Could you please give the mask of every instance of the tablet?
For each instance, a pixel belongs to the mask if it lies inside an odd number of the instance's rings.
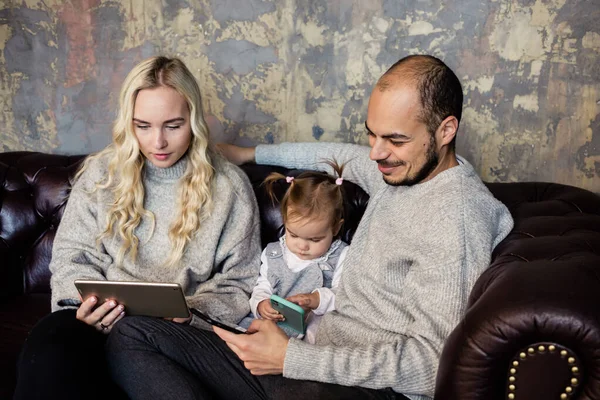
[[[277,323],[281,325],[287,326],[299,333],[304,334],[306,329],[305,320],[305,312],[300,306],[276,295],[271,295],[270,299],[271,305],[274,309],[284,316],[285,320]]]
[[[182,289],[178,283],[137,282],[127,281],[109,281],[87,280],[77,279],[74,283],[84,301],[91,296],[97,296],[99,303],[112,299],[125,306],[126,315],[133,316],[137,315],[170,318],[189,318],[189,310]]]

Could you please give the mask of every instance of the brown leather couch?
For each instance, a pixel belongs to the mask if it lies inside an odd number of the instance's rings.
[[[600,400],[600,240],[600,197],[588,191],[569,186],[547,183],[492,183],[487,185],[496,197],[507,205],[516,221],[514,231],[495,249],[491,266],[479,279],[471,294],[467,313],[445,344],[437,377],[436,400],[559,399]],[[27,152],[0,153],[0,372],[0,398],[10,398],[14,387],[16,358],[29,330],[42,317],[50,312],[49,277],[48,267],[54,236],[68,198],[68,179],[76,170],[83,156],[66,156]],[[261,213],[263,244],[275,240],[281,232],[281,220],[278,209],[265,195],[259,184],[268,173],[276,170],[292,176],[300,172],[273,167],[246,165],[244,169],[248,174],[256,191]],[[349,182],[344,182],[347,192],[345,240],[350,241],[369,198],[361,189]]]

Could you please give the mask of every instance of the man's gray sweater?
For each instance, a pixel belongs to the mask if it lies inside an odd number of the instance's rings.
[[[99,248],[96,244],[96,237],[104,230],[109,204],[114,200],[112,192],[106,189],[94,190],[96,182],[104,182],[107,175],[107,158],[95,160],[73,186],[65,212],[55,238],[50,267],[53,311],[60,309],[59,302],[78,300],[79,296],[73,283],[75,279],[102,279],[126,281],[176,282],[182,286],[189,307],[196,308],[227,321],[236,323],[249,313],[248,299],[259,273],[261,248],[258,210],[253,190],[245,173],[217,155],[214,159],[215,176],[212,187],[213,207],[210,217],[202,223],[200,228],[189,243],[178,266],[170,267],[164,265],[171,247],[167,233],[176,213],[179,180],[187,166],[187,158],[183,158],[170,168],[158,168],[146,161],[143,181],[145,192],[144,207],[155,215],[155,228],[151,236],[151,222],[145,218],[135,231],[140,243],[136,262],[126,257],[122,265],[116,265],[114,258],[123,242],[117,238],[104,238]],[[201,327],[208,327],[195,316],[191,324]]]
[[[284,365],[284,377],[372,388],[390,388],[412,399],[433,399],[436,374],[444,342],[464,314],[469,294],[477,278],[490,264],[492,250],[512,229],[513,221],[507,208],[492,196],[470,165],[458,156],[459,165],[442,172],[429,181],[408,187],[387,185],[374,162],[369,159],[369,148],[351,144],[286,144],[256,147],[256,163],[332,171],[320,161],[335,158],[340,163],[345,163],[344,178],[359,184],[370,196],[369,204],[355,234],[346,259],[336,299],[336,311],[324,315],[317,334],[317,343],[313,345],[290,338]]]

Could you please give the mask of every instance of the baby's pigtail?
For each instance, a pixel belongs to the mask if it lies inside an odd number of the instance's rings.
[[[280,180],[285,180],[286,178],[287,177],[282,174],[277,172],[272,172],[272,173],[268,175],[262,183],[265,187],[266,192],[269,196],[273,204],[273,205],[278,201],[273,187],[274,183]]]
[[[338,187],[338,189],[343,198],[343,189],[342,185],[343,179],[343,172],[345,167],[345,163],[343,164],[339,164],[335,158],[331,159],[327,159],[322,162],[330,166],[333,170],[335,175],[334,176],[335,183]]]
[[[339,178],[343,178],[343,172],[345,167],[345,163],[340,165],[335,158],[331,159],[327,159],[322,162],[330,166],[334,171],[336,177]]]
[[[345,208],[344,204],[346,200],[345,192],[342,184],[343,182],[343,172],[345,167],[345,163],[340,165],[335,158],[324,160],[323,162],[331,167],[334,171],[334,175],[330,175],[330,182],[335,185],[337,194],[334,198],[333,210],[336,210],[335,218],[332,222],[335,226],[341,221],[345,221]],[[336,237],[340,237],[341,228],[337,233]]]

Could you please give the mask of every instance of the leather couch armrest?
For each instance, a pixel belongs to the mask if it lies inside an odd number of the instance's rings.
[[[511,398],[527,400],[573,398],[580,400],[600,399],[600,314],[597,310],[600,303],[600,255],[584,252],[574,253],[561,259],[529,261],[513,254],[502,255],[479,279],[474,291],[478,296],[469,307],[464,318],[446,341],[437,376],[435,400],[490,400]]]

